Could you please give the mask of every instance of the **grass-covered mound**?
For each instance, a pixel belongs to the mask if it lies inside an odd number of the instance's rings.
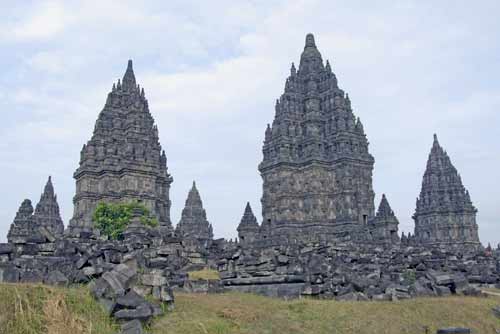
[[[282,334],[353,334],[422,334],[426,333],[434,334],[437,328],[452,326],[460,326],[472,328],[478,334],[496,333],[495,329],[500,329],[500,320],[496,318],[491,311],[492,307],[500,304],[500,296],[493,295],[488,298],[462,297],[434,298],[422,298],[396,302],[339,302],[331,300],[314,300],[306,299],[287,301],[248,294],[231,293],[223,294],[194,294],[178,293],[176,297],[175,310],[153,321],[147,332],[151,334]],[[118,326],[113,323],[98,303],[94,301],[85,287],[71,288],[58,288],[39,285],[0,284],[0,334],[79,334],[83,333],[114,334],[118,332]]]
[[[177,294],[175,311],[154,322],[152,326],[152,334],[243,334],[282,334],[327,334],[425,334],[427,325],[429,334],[435,334],[437,328],[456,326],[468,327],[481,334],[496,333],[495,329],[500,329],[500,320],[493,315],[491,308],[500,303],[500,297],[479,298],[471,297],[421,298],[396,302],[339,302],[331,300],[310,300],[306,299],[287,301],[247,294],[228,293],[230,294]]]
[[[114,334],[118,332],[119,327],[112,323],[109,317],[99,304],[92,298],[87,288],[59,288],[40,285],[20,284],[0,284],[0,334],[107,334]]]

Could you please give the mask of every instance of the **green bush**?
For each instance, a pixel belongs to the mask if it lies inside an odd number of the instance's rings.
[[[93,217],[94,225],[103,235],[107,235],[111,239],[119,239],[131,220],[133,212],[137,210],[141,212],[140,220],[144,225],[152,227],[158,226],[158,222],[156,218],[152,217],[148,209],[142,204],[137,202],[125,203],[112,203],[101,202],[97,206],[94,212]]]

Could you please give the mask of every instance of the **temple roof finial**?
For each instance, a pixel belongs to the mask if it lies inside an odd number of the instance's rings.
[[[133,69],[133,65],[132,60],[128,60],[128,63],[127,68],[122,81],[122,85],[124,90],[132,89],[136,88],[136,81]]]
[[[433,143],[434,147],[435,145],[439,146],[439,142],[437,136],[437,135],[435,132],[433,135]]]
[[[315,42],[314,35],[312,33],[308,33],[306,36],[305,47],[316,47]]]

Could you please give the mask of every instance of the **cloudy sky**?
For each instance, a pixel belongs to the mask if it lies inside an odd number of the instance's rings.
[[[413,231],[412,215],[434,132],[448,152],[479,210],[477,218],[482,242],[500,242],[500,42],[500,3],[496,1],[267,1],[167,1],[100,1],[30,1],[16,2],[0,0],[0,68],[0,186],[2,193],[0,204],[0,242],[6,240],[7,231],[23,198],[37,202],[48,175],[52,175],[65,224],[72,215],[72,199],[75,189],[72,174],[77,166],[81,147],[89,139],[97,116],[113,83],[124,74],[128,58],[132,58],[138,83],[145,88],[151,111],[159,127],[161,143],[167,152],[169,170],[175,179],[171,189],[173,223],[177,223],[192,180],[196,180],[216,236],[233,238],[247,200],[260,219],[261,179],[257,170],[266,123],[273,121],[275,99],[281,94],[292,61],[298,62],[306,33],[313,32],[324,59],[329,59],[341,87],[350,95],[355,114],[362,118],[375,159],[374,184],[377,205],[382,193],[386,194],[400,221],[400,231]]]

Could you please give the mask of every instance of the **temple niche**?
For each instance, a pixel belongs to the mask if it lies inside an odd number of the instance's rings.
[[[90,233],[93,227],[92,216],[98,202],[127,202],[138,201],[145,205],[158,220],[162,231],[169,233],[173,232],[170,216],[171,202],[169,196],[170,186],[173,180],[168,172],[166,155],[159,142],[158,129],[150,112],[144,89],[137,85],[131,60],[129,60],[127,68],[122,80],[113,85],[111,92],[108,94],[105,105],[97,119],[92,137],[81,149],[79,166],[73,175],[76,181],[76,194],[74,198],[74,213],[69,225],[68,233],[78,236],[81,232]]]

